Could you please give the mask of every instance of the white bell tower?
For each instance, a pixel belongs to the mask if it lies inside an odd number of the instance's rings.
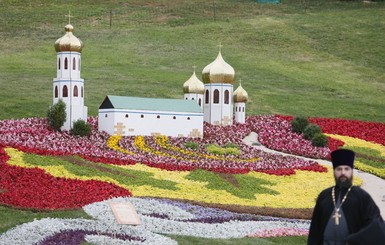
[[[80,119],[87,121],[88,108],[84,104],[84,79],[80,78],[81,68],[81,53],[83,45],[80,39],[73,35],[73,27],[70,23],[70,18],[72,17],[69,13],[69,23],[65,27],[66,34],[55,42],[55,49],[57,53],[56,65],[57,69],[57,73],[56,78],[53,79],[53,104],[56,104],[60,99],[64,101],[66,105],[66,120],[61,130],[71,130],[74,122]]]

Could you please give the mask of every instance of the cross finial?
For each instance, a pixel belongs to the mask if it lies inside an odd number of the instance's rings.
[[[219,48],[219,52],[221,52],[221,48],[224,46],[221,44],[221,41],[218,46]]]
[[[71,16],[70,10],[69,9],[69,14],[64,16],[68,17],[68,23],[70,24],[71,17],[73,17],[75,16]]]
[[[196,70],[196,68],[197,66],[195,64],[192,66],[194,70],[194,74]]]

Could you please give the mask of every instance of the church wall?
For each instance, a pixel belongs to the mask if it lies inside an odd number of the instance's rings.
[[[115,109],[100,109],[99,112],[99,122],[98,120],[99,131],[104,131],[111,135],[119,133],[126,136],[131,135],[142,135],[146,136],[157,135],[163,135],[177,137],[188,137],[192,132],[196,132],[196,136],[203,137],[203,113],[166,112],[154,111],[147,111]]]
[[[209,91],[209,102],[207,105],[204,100],[204,120],[210,124],[219,125],[227,125],[232,124],[233,112],[233,101],[232,103],[233,86],[229,84],[205,84],[205,89]],[[214,91],[219,89],[219,103],[214,103]],[[227,89],[229,93],[229,103],[227,104],[224,103],[224,93]]]
[[[80,77],[80,65],[81,67],[80,60],[81,58],[80,53],[76,52],[58,52],[57,55],[57,62],[56,60],[57,66],[57,78],[62,78],[67,79],[71,78],[75,79],[79,79]],[[67,58],[67,70],[65,62]]]
[[[203,109],[203,102],[204,104],[203,98],[203,94],[187,93],[184,94],[184,99],[187,100],[192,100],[196,101],[199,106]],[[200,105],[199,103],[200,100]]]
[[[235,103],[234,108],[235,112],[235,116],[234,117],[236,122],[241,123],[245,123],[245,103]]]

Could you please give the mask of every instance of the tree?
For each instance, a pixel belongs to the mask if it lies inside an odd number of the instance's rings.
[[[57,131],[61,131],[61,128],[66,120],[66,105],[64,101],[60,99],[57,103],[50,107],[47,113],[47,117],[49,126],[53,128],[53,129]]]

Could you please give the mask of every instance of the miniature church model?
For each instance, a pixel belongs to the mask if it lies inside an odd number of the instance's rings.
[[[55,49],[57,53],[57,57],[56,61],[57,67],[57,73],[56,78],[53,79],[53,104],[56,104],[59,100],[63,100],[66,105],[66,120],[61,129],[69,130],[72,129],[73,123],[79,119],[87,121],[88,108],[84,104],[84,81],[81,77],[81,53],[83,45],[80,39],[73,35],[73,27],[70,23],[65,26],[66,34],[55,42]]]
[[[98,130],[113,135],[133,136],[138,135],[148,136],[163,135],[177,137],[203,137],[203,128],[204,122],[215,125],[223,126],[232,125],[234,120],[238,123],[245,123],[245,105],[248,99],[248,95],[241,85],[233,92],[233,86],[235,78],[235,72],[232,66],[225,62],[220,49],[217,58],[203,69],[202,74],[203,82],[196,77],[195,67],[192,75],[183,85],[184,99],[145,98],[107,95],[100,105],[98,113]],[[65,26],[66,34],[55,42],[55,49],[57,53],[57,76],[53,80],[53,103],[55,104],[62,99],[66,105],[66,121],[61,129],[71,130],[74,122],[80,119],[86,121],[88,110],[84,103],[84,81],[81,77],[81,53],[83,46],[82,42],[73,35],[73,27],[70,23],[70,14],[69,19],[69,24]]]

